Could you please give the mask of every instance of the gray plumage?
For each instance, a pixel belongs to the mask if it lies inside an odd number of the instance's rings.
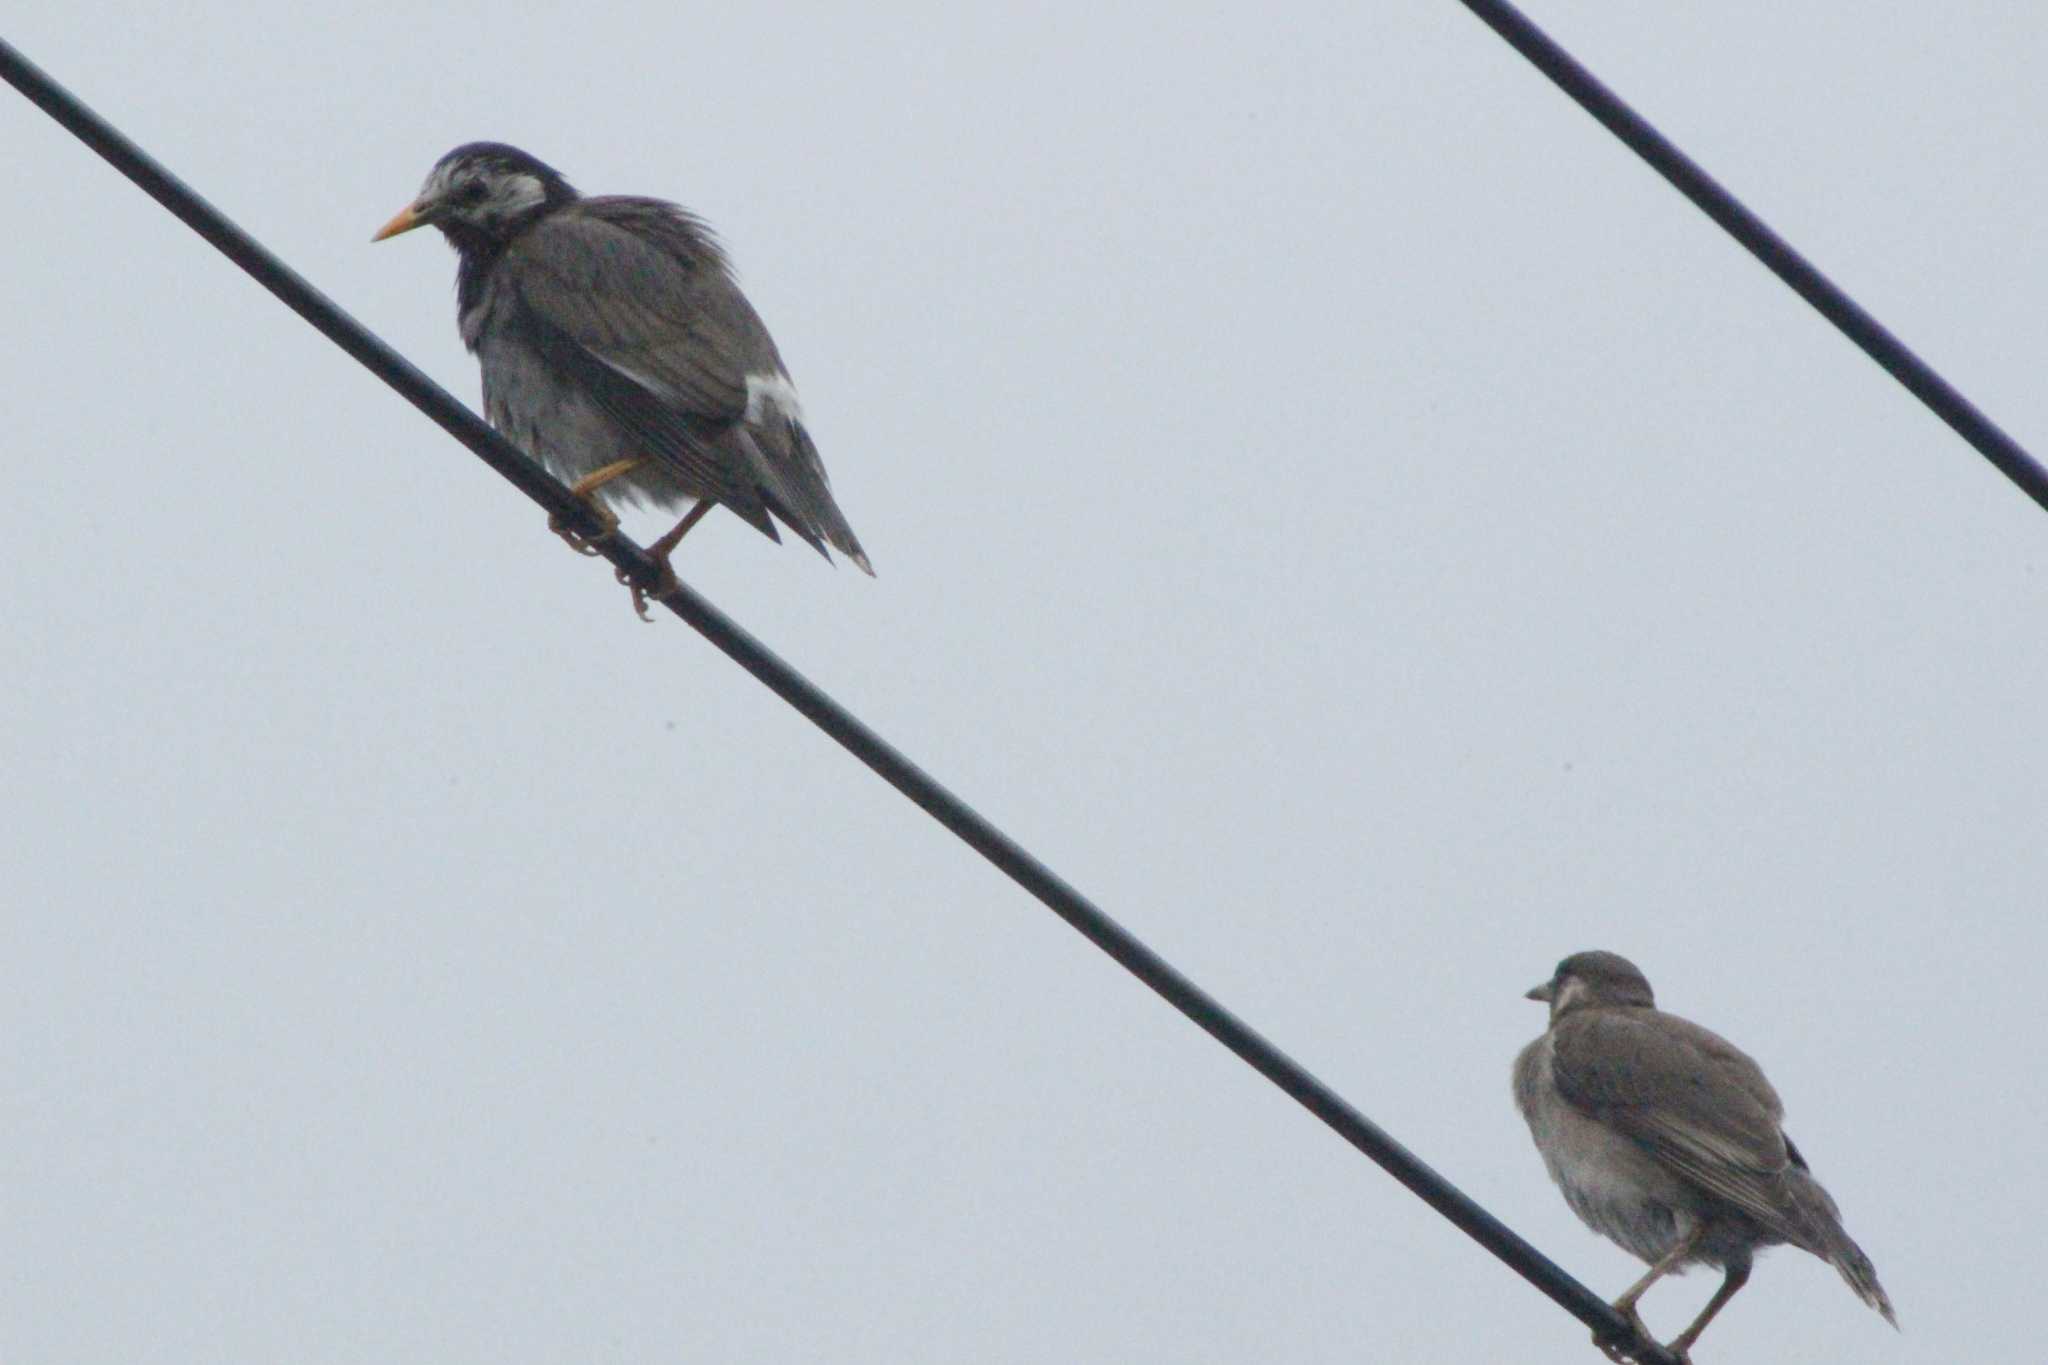
[[[381,238],[431,222],[459,252],[458,311],[462,337],[481,365],[485,413],[493,425],[558,476],[575,483],[627,461],[638,464],[588,485],[611,502],[670,508],[708,498],[776,540],[778,521],[822,553],[831,545],[868,573],[874,570],[832,495],[823,464],[807,430],[786,368],[764,324],[739,289],[715,238],[697,218],[666,201],[624,196],[583,197],[555,170],[514,147],[480,142],[456,148],[438,161],[414,202],[377,235]]]
[[[1660,1276],[1699,1262],[1725,1269],[1724,1284],[1696,1321],[1670,1347],[1682,1356],[1713,1316],[1748,1278],[1756,1250],[1789,1243],[1832,1263],[1856,1294],[1896,1327],[1896,1316],[1868,1258],[1844,1230],[1835,1204],[1781,1127],[1783,1104],[1754,1061],[1717,1034],[1655,1008],[1651,986],[1634,964],[1611,952],[1584,952],[1563,960],[1550,980],[1527,994],[1550,1005],[1550,1028],[1520,1052],[1513,1070],[1514,1095],[1548,1170],[1582,1221],[1653,1267],[1615,1306],[1640,1328],[1634,1302]]]

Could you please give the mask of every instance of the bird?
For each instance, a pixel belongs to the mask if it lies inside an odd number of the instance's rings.
[[[1784,1106],[1756,1062],[1714,1032],[1656,1008],[1651,985],[1634,963],[1610,951],[1586,951],[1562,959],[1551,978],[1525,995],[1549,1006],[1548,1030],[1521,1050],[1513,1066],[1513,1094],[1550,1175],[1579,1219],[1651,1266],[1613,1305],[1644,1343],[1653,1340],[1635,1306],[1658,1279],[1696,1263],[1722,1268],[1725,1279],[1701,1312],[1665,1349],[1684,1361],[1706,1326],[1748,1280],[1758,1250],[1787,1243],[1831,1263],[1857,1295],[1896,1329],[1897,1317],[1869,1258],[1843,1228],[1838,1208],[1781,1125]],[[1595,1334],[1595,1341],[1615,1361],[1627,1359],[1629,1346]]]
[[[794,384],[764,323],[739,288],[724,248],[701,218],[669,201],[635,196],[583,196],[552,166],[507,143],[472,141],[438,159],[414,199],[373,235],[376,242],[432,224],[458,254],[457,309],[461,338],[480,364],[485,415],[493,426],[587,500],[612,534],[619,523],[609,507],[689,508],[672,530],[647,547],[663,571],[657,599],[675,588],[670,556],[686,533],[719,504],[778,542],[778,522],[830,560],[829,545],[872,577],[873,567],[833,496],[824,464],[806,427]],[[551,527],[587,553],[590,547],[551,520]],[[633,603],[644,619],[644,595],[636,586]]]

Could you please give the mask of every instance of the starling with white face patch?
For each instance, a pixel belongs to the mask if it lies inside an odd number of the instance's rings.
[[[674,529],[648,548],[663,565],[684,534],[714,505],[724,505],[773,540],[779,522],[824,555],[829,544],[871,575],[872,566],[832,496],[824,466],[802,420],[794,386],[762,321],[736,285],[724,253],[703,223],[674,204],[649,198],[581,195],[552,168],[516,147],[473,142],[441,157],[414,201],[375,234],[376,241],[431,223],[457,251],[460,334],[481,365],[485,414],[493,426],[584,496],[667,509],[695,503]]]
[[[1696,1263],[1724,1268],[1724,1282],[1692,1323],[1667,1348],[1683,1359],[1706,1326],[1748,1279],[1757,1250],[1787,1242],[1831,1263],[1860,1298],[1896,1327],[1896,1317],[1869,1259],[1844,1230],[1835,1204],[1780,1126],[1783,1105],[1753,1060],[1709,1030],[1656,1009],[1650,984],[1632,963],[1611,952],[1591,951],[1565,958],[1549,981],[1526,993],[1550,1008],[1549,1029],[1520,1053],[1512,1070],[1515,1098],[1553,1179],[1582,1221],[1650,1265],[1650,1271],[1613,1304],[1646,1341],[1650,1338],[1634,1305],[1657,1279]],[[1614,1360],[1624,1359],[1627,1345],[1595,1339]]]

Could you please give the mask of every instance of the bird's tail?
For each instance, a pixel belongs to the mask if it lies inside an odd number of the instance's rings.
[[[792,423],[799,441],[801,454],[816,474],[816,486],[802,511],[807,514],[814,531],[870,577],[875,577],[875,570],[847,520],[831,495],[829,481],[815,446],[807,432],[800,424]]]
[[[1878,1280],[1873,1264],[1868,1257],[1848,1235],[1837,1227],[1835,1241],[1828,1258],[1858,1297],[1875,1310],[1896,1330],[1899,1324],[1888,1296]]]
[[[1832,1264],[1855,1294],[1897,1330],[1898,1323],[1892,1304],[1879,1281],[1873,1263],[1843,1227],[1835,1201],[1802,1168],[1793,1169],[1790,1191],[1799,1216],[1800,1246]]]
[[[741,428],[741,434],[753,456],[760,490],[767,508],[828,560],[827,543],[872,578],[876,575],[873,566],[831,494],[829,480],[819,454],[805,427],[792,419],[785,424],[790,450],[781,463],[771,459],[751,431]]]

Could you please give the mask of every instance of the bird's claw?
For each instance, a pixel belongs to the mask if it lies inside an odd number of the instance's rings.
[[[1633,1303],[1624,1302],[1613,1305],[1632,1331],[1626,1336],[1609,1335],[1597,1330],[1593,1334],[1593,1343],[1616,1365],[1632,1365],[1640,1361],[1645,1350],[1657,1350],[1658,1346],[1647,1325],[1640,1316]],[[1681,1349],[1665,1348],[1689,1365],[1689,1359]]]
[[[644,588],[630,577],[624,569],[615,569],[615,578],[622,584],[628,587],[632,597],[633,609],[643,622],[652,623],[653,619],[647,609],[648,600],[662,601],[680,590],[680,584],[671,565],[665,559],[659,561],[659,576],[653,589]]]
[[[606,529],[596,538],[587,537],[568,526],[561,518],[551,515],[548,520],[548,529],[581,555],[592,557],[600,556],[602,552],[597,546],[599,542],[609,539],[616,534],[620,524],[618,517],[607,509],[592,503],[592,510]]]
[[[1688,1352],[1675,1343],[1660,1347],[1640,1319],[1634,1319],[1632,1324],[1636,1329],[1636,1335],[1631,1338],[1610,1337],[1597,1332],[1593,1334],[1593,1342],[1614,1365],[1640,1365],[1646,1353],[1661,1349],[1684,1365],[1692,1365]]]

